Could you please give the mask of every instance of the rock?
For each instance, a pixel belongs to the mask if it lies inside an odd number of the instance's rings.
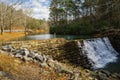
[[[33,50],[34,54],[35,53],[39,52],[37,50]]]
[[[32,51],[30,51],[28,55],[28,57],[35,58],[35,55],[36,53]]]
[[[15,49],[12,45],[8,45],[9,51],[11,52],[15,50]]]
[[[118,73],[113,73],[115,74],[111,74],[110,77],[114,78],[112,79],[120,80],[120,74]]]
[[[35,63],[39,62],[35,59],[33,59],[33,62]]]
[[[2,50],[7,51],[8,50],[8,46],[2,46]]]
[[[21,49],[17,49],[13,52],[16,53],[20,53],[21,51]]]
[[[6,76],[6,73],[4,71],[0,71],[0,76]]]
[[[110,72],[109,72],[105,70],[101,70],[102,73],[106,74],[107,78],[108,77],[110,76]]]
[[[12,53],[8,54],[12,57],[14,57],[16,56],[12,54]]]
[[[18,53],[18,54],[15,55],[16,58],[21,58],[22,60],[23,56]]]
[[[44,54],[40,55],[43,57],[43,62],[46,62],[47,60],[46,56]]]
[[[28,56],[29,52],[29,50],[25,48],[24,47],[24,52],[25,54],[23,55]]]
[[[62,73],[63,72],[72,74],[73,72],[70,70],[66,68],[60,63],[51,59],[50,58],[47,62],[49,66],[53,68],[54,70],[55,68],[58,73]]]
[[[54,68],[54,63],[53,59],[49,58],[47,61],[48,66]]]
[[[90,70],[86,69],[85,70],[86,73],[90,73]]]
[[[114,74],[110,76],[113,78],[117,78],[117,75]]]
[[[44,61],[44,59],[42,55],[35,55],[35,56],[34,60],[35,58],[38,62],[39,61],[43,63]]]
[[[6,53],[4,51],[0,50],[0,53]]]
[[[18,52],[21,54],[19,55],[25,56],[25,52],[23,51]]]
[[[43,63],[39,63],[41,67],[48,67],[47,63],[45,62]]]
[[[51,55],[46,55],[47,60],[53,59]]]
[[[116,73],[115,74],[120,80],[120,74]]]
[[[41,73],[44,74],[48,74],[48,76],[50,72],[49,71],[45,71],[45,70]]]
[[[59,64],[56,65],[56,68],[57,72],[62,73],[73,74],[73,72],[64,66],[59,63]],[[76,73],[75,75],[77,75]]]
[[[108,80],[110,79],[106,76],[107,75],[100,72],[98,74],[98,79],[101,80]]]
[[[54,67],[57,71],[57,72],[62,73],[60,72],[64,72],[64,70],[62,66],[58,63],[56,63],[55,62]]]
[[[28,61],[33,61],[33,59],[26,56],[23,56],[23,61],[27,62]]]
[[[73,80],[79,80],[79,75],[81,74],[77,71],[73,72],[74,76]]]

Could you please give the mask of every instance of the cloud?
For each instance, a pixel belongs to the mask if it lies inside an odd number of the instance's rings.
[[[49,15],[49,6],[50,0],[28,0],[26,1],[25,1],[20,5],[16,7],[17,10],[22,9],[25,11],[27,9],[31,9],[32,10],[32,14],[31,17],[38,19],[44,19],[42,18],[48,19]]]

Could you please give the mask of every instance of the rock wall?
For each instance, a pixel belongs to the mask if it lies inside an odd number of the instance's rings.
[[[3,45],[8,45],[8,44],[12,46],[13,46],[18,49],[25,48],[26,48],[35,52],[37,52],[41,54],[52,55],[53,58],[64,63],[70,63],[76,66],[82,66],[86,68],[90,68],[91,65],[90,65],[88,60],[86,56],[82,55],[82,53],[80,49],[79,47],[78,49],[78,42],[77,40],[69,41],[61,38],[59,39],[53,39],[47,40],[31,41],[27,41],[11,42],[6,43]]]
[[[111,43],[118,53],[120,53],[120,30],[119,29],[117,30],[110,30],[105,32],[101,34],[102,37],[106,36],[109,37],[109,38],[111,42]]]
[[[53,55],[54,59],[59,53],[60,55],[61,50],[62,52],[62,47],[58,47],[64,45],[67,41],[65,39],[59,38],[61,39],[56,39],[42,40],[27,41],[19,41],[15,42],[15,41],[5,43],[2,45],[10,45],[15,47],[16,48],[25,48],[35,51],[45,54],[48,54]]]
[[[118,53],[120,53],[120,35],[116,35],[112,37],[110,36],[109,38],[111,42],[111,43]]]
[[[76,66],[82,66],[82,67],[90,69],[91,68],[91,64],[89,62],[89,58],[88,60],[87,56],[85,56],[82,52],[82,48],[81,50],[78,46],[78,42],[80,41],[75,40],[74,41],[70,41],[65,44],[62,46],[63,48],[64,53],[63,51],[57,58],[59,60],[64,62],[65,60],[72,64]],[[82,44],[82,41],[81,42]]]
[[[120,53],[120,30],[118,29],[110,29],[112,30],[105,31],[99,34],[95,35],[96,38],[103,37],[108,37],[110,40],[112,45],[117,52]]]

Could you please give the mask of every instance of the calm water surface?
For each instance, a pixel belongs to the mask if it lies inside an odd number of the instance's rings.
[[[107,70],[113,73],[120,73],[120,56],[119,54],[117,61],[116,62],[110,63],[108,65],[107,64],[105,68],[102,69]]]
[[[64,38],[68,40],[81,39],[91,38],[89,37],[91,36],[83,35],[61,35],[47,34],[41,34],[39,35],[30,35],[26,36],[26,39],[33,40],[42,40],[46,39],[59,38]]]

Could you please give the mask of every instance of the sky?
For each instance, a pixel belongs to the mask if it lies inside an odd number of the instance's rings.
[[[24,2],[15,9],[25,9],[23,10],[27,9],[31,9],[32,12],[31,17],[38,19],[44,19],[45,18],[47,20],[49,16],[49,10],[50,0],[23,0]]]
[[[50,0],[22,0],[23,1],[22,4],[17,5],[17,7],[13,6],[17,9],[15,10],[23,9],[23,11],[30,9],[32,13],[30,16],[37,19],[46,19],[47,20],[49,16],[49,10]],[[19,1],[21,0],[1,0],[0,1],[6,2],[4,3],[12,4],[12,1],[14,2]]]

